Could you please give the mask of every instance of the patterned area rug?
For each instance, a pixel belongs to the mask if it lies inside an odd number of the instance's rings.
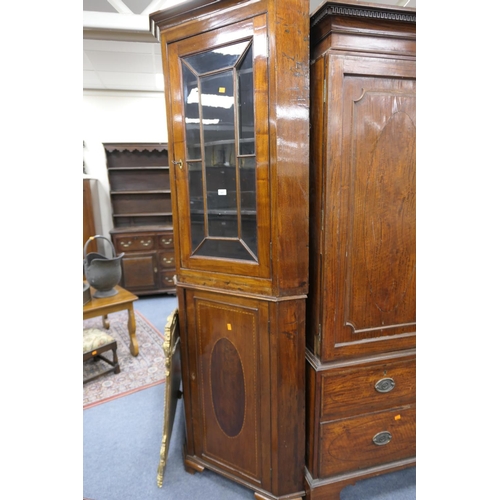
[[[128,311],[122,311],[108,315],[110,326],[109,330],[104,329],[101,316],[83,321],[83,328],[97,328],[106,332],[117,341],[118,362],[121,370],[120,374],[109,373],[99,377],[83,385],[83,409],[85,409],[146,388],[164,382],[165,378],[165,361],[163,349],[163,335],[142,316],[139,312],[135,310],[136,326],[136,335],[139,347],[139,353],[137,357],[132,356],[129,349],[130,341],[128,330]],[[111,368],[103,361],[96,362],[89,360],[83,364],[83,379],[89,377],[96,373]],[[102,355],[112,360],[112,352],[108,351]]]

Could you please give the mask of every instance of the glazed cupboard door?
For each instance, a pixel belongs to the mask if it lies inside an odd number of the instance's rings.
[[[332,166],[326,173],[324,207],[324,270],[323,303],[333,306],[323,308],[323,341],[321,357],[324,361],[360,355],[415,347],[416,324],[415,272],[416,264],[416,178],[416,86],[414,61],[366,57],[355,57],[331,54],[326,57],[328,130],[327,163]]]
[[[207,292],[186,290],[189,344],[190,388],[192,400],[196,400],[192,419],[195,455],[218,469],[226,471],[257,488],[269,489],[271,485],[270,470],[270,429],[269,425],[270,405],[268,309],[267,303],[253,299],[244,299]]]
[[[170,44],[167,49],[173,136],[173,173],[176,185],[178,220],[182,222],[180,248],[181,267],[186,269],[211,271],[264,278],[270,277],[269,156],[268,125],[268,85],[266,16],[258,16],[251,19],[195,36]]]

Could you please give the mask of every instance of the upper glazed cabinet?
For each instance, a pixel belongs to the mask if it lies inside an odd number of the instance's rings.
[[[176,172],[179,218],[187,223],[184,229],[189,235],[181,240],[181,266],[192,269],[227,271],[229,262],[233,273],[269,278],[269,211],[267,207],[269,174],[267,130],[255,130],[257,124],[267,124],[268,97],[265,16],[234,24],[229,28],[201,34],[168,46],[170,86],[181,91],[180,99],[172,100],[174,161]]]
[[[178,245],[180,275],[186,280],[204,275],[216,286],[234,288],[247,287],[250,278],[252,290],[272,294],[304,292],[306,286],[308,211],[303,199],[307,195],[308,131],[308,6],[301,2],[263,1],[220,1],[213,2],[192,1],[152,14],[152,28],[162,43],[166,81],[166,102],[168,119],[169,151],[175,188],[173,196],[180,231]],[[296,13],[286,12],[296,3]],[[213,281],[215,272],[221,280]]]

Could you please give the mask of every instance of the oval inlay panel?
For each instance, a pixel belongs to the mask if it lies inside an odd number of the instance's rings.
[[[211,373],[211,387],[213,408],[219,425],[223,432],[230,437],[234,437],[238,435],[243,427],[245,412],[245,406],[246,400],[243,367],[240,357],[234,345],[227,338],[223,338],[218,340],[214,347],[212,352],[210,369]]]

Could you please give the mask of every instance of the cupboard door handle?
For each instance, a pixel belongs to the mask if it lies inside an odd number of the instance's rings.
[[[391,441],[392,437],[391,433],[387,431],[382,431],[373,436],[372,440],[375,445],[380,446],[386,445]]]
[[[171,160],[174,165],[178,165],[181,170],[183,168],[183,164],[182,159],[178,161]]]
[[[395,386],[395,381],[391,378],[385,378],[381,379],[375,383],[375,389],[380,393],[387,393],[393,390]]]

